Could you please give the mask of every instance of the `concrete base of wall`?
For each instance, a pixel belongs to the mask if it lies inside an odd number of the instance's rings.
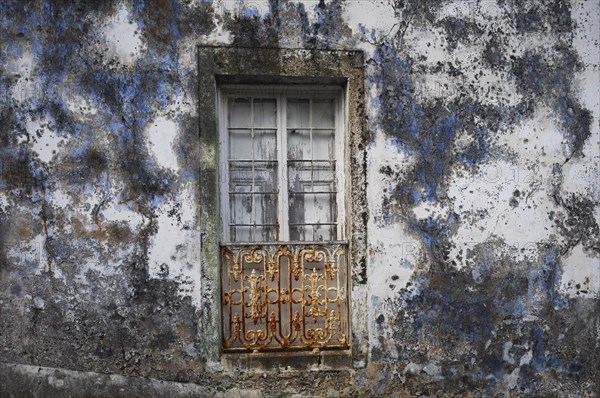
[[[70,397],[103,398],[107,397],[120,398],[150,397],[157,398],[212,397],[232,398],[237,397],[261,397],[264,395],[258,390],[240,389],[233,389],[223,392],[216,389],[196,384],[171,382],[144,378],[76,371],[54,368],[15,364],[0,363],[0,397],[5,398],[39,398]]]

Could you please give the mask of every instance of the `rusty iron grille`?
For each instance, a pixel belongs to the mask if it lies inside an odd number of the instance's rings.
[[[228,352],[235,351],[308,350],[338,348],[349,349],[347,247],[345,243],[328,243],[242,244],[237,243],[221,246],[222,282],[223,349]]]

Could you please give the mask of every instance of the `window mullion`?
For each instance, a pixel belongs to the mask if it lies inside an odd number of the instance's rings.
[[[346,239],[346,193],[345,180],[344,176],[346,172],[345,151],[345,142],[343,138],[346,133],[344,129],[346,123],[344,111],[345,97],[343,93],[336,98],[335,133],[334,139],[335,153],[335,183],[337,207],[337,212],[336,216],[337,222],[337,239],[341,240]]]
[[[250,238],[252,242],[256,241],[256,197],[255,193],[256,183],[256,179],[255,160],[256,156],[255,152],[254,123],[254,97],[252,97],[250,102],[251,106],[250,110],[251,120],[250,127],[251,125],[251,152],[252,156],[251,169],[252,180],[251,185],[251,196],[252,222]]]
[[[279,224],[280,228],[279,239],[283,241],[289,241],[289,215],[288,192],[288,178],[287,149],[287,98],[281,94],[278,97],[278,116],[278,133],[280,145],[278,153],[278,163],[280,184],[279,189],[279,200],[280,204],[279,209]]]
[[[219,124],[221,143],[220,141],[219,162],[219,170],[221,179],[220,188],[220,197],[221,201],[220,210],[220,219],[223,226],[222,231],[221,238],[226,242],[230,241],[231,220],[229,198],[230,195],[229,178],[230,169],[229,164],[229,135],[228,114],[229,110],[228,105],[228,95],[220,95]]]
[[[309,98],[309,131],[310,165],[311,170],[310,173],[310,186],[311,192],[315,192],[314,185],[314,164],[313,131],[313,99]],[[311,225],[312,236],[311,240],[315,241],[315,225]],[[311,219],[316,223],[314,207],[313,208],[313,214]],[[308,225],[304,225],[304,237],[307,233]],[[303,212],[305,212],[304,221],[306,223],[307,214],[306,213],[306,206]],[[316,201],[314,194],[312,197],[313,201]],[[306,197],[309,195],[306,195],[304,201],[306,204]]]

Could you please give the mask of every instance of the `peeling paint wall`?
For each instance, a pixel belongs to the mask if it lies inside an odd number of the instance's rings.
[[[495,396],[597,396],[600,355],[600,145],[600,3],[594,0],[550,1],[301,1],[73,1],[7,1],[0,6],[0,362],[199,383],[214,391],[244,391],[271,396],[290,393],[323,396]],[[203,356],[201,316],[203,277],[200,271],[199,166],[201,159],[197,105],[197,44],[258,47],[359,49],[365,51],[368,203],[367,304],[369,324],[369,360],[366,368],[302,373],[294,378],[249,372],[218,374],[206,368]],[[23,391],[7,383],[1,389]]]

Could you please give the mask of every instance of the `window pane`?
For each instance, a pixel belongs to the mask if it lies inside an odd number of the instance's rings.
[[[229,216],[230,230],[230,240],[239,242],[270,241],[277,239],[277,217],[278,201],[277,176],[278,172],[277,153],[277,104],[275,98],[229,99],[229,160],[229,184],[230,212]]]
[[[335,220],[335,207],[334,205],[335,195],[331,193],[298,193],[290,195],[290,224],[332,224]]]
[[[329,209],[324,209],[323,205],[327,202],[323,195],[307,193],[303,193],[299,194],[294,194],[290,195],[290,224],[296,224],[301,223],[312,224],[325,222],[329,222],[328,218]]]
[[[337,227],[334,225],[315,225],[313,232],[313,241],[326,241],[335,240],[337,232],[336,229]]]
[[[251,103],[251,99],[243,98],[236,98],[234,99],[229,99],[228,126],[228,127],[232,128],[247,127],[251,127],[252,125]]]
[[[335,191],[335,163],[322,161],[323,162],[314,161],[312,164],[312,180],[315,187],[315,191]]]
[[[276,115],[276,102],[275,98],[271,99],[258,98],[254,100],[254,119],[253,126],[256,128],[277,128]]]
[[[256,226],[254,234],[254,242],[273,242],[277,241],[277,228],[274,226]]]
[[[315,241],[315,242],[336,240],[337,232],[337,227],[334,225],[315,225],[310,224],[301,226],[295,225],[290,225],[290,239],[293,241]]]
[[[288,159],[295,160],[305,159],[310,160],[312,156],[310,134],[310,129],[303,130],[299,129],[288,129],[287,144],[288,142]]]
[[[252,131],[249,129],[229,129],[229,159],[253,159],[252,148]]]
[[[313,241],[312,236],[312,226],[304,226],[290,225],[290,239],[293,241],[297,241],[301,242],[308,241]]]
[[[232,242],[248,242],[252,241],[252,227],[248,226],[232,226],[230,234]]]
[[[231,240],[236,242],[267,241],[272,241],[276,239],[277,225],[278,192],[277,181],[277,162],[273,161],[267,162],[243,161],[229,161],[229,200],[230,204],[229,223],[231,227]]]
[[[297,99],[291,98],[287,100],[287,108],[286,112],[287,116],[287,128],[310,128],[310,101],[307,99]]]
[[[254,192],[269,193],[277,193],[277,162],[261,162],[256,164],[255,162],[253,172],[251,171],[254,175]]]
[[[253,224],[252,199],[252,193],[241,193],[238,192],[230,194],[230,221],[232,225],[237,224]]]
[[[304,241],[334,240],[336,236],[336,220],[337,216],[335,180],[334,175],[334,161],[288,161],[289,220],[290,230],[290,239]]]
[[[335,130],[313,130],[312,135],[312,149],[313,159],[316,160],[334,159],[334,144]]]
[[[259,193],[255,195],[255,211],[256,227],[255,227],[253,240],[257,242],[274,241],[277,239],[276,233],[277,231],[277,215],[275,210],[277,209],[277,194],[263,194]]]
[[[276,136],[277,130],[273,129],[274,130],[254,130],[254,137],[253,141],[254,145],[254,160],[276,160],[277,147]]]
[[[284,103],[286,107],[286,117],[282,126],[278,126],[278,103],[276,98],[254,97],[228,99],[228,115],[230,191],[230,236],[235,241],[273,241],[279,239],[278,207],[281,199],[277,181],[279,171],[278,158],[278,133],[286,134],[287,148],[283,148],[287,156],[287,164],[281,164],[288,176],[288,207],[286,216],[289,226],[290,240],[316,241],[337,239],[337,202],[335,176],[336,112],[337,100],[324,93],[324,97],[287,98]]]
[[[265,194],[261,193],[257,193],[255,196],[255,213],[257,224],[273,226],[277,223],[277,214],[273,210],[277,205],[277,193],[271,193]]]
[[[254,177],[253,166],[251,162],[231,161],[229,163],[229,192],[252,192],[253,190]]]
[[[310,162],[304,162],[296,161],[298,162],[288,161],[288,187],[290,194],[294,193],[310,191],[311,189],[312,168]]]
[[[312,101],[312,127],[317,128],[335,128],[335,104],[333,99],[317,99]]]

